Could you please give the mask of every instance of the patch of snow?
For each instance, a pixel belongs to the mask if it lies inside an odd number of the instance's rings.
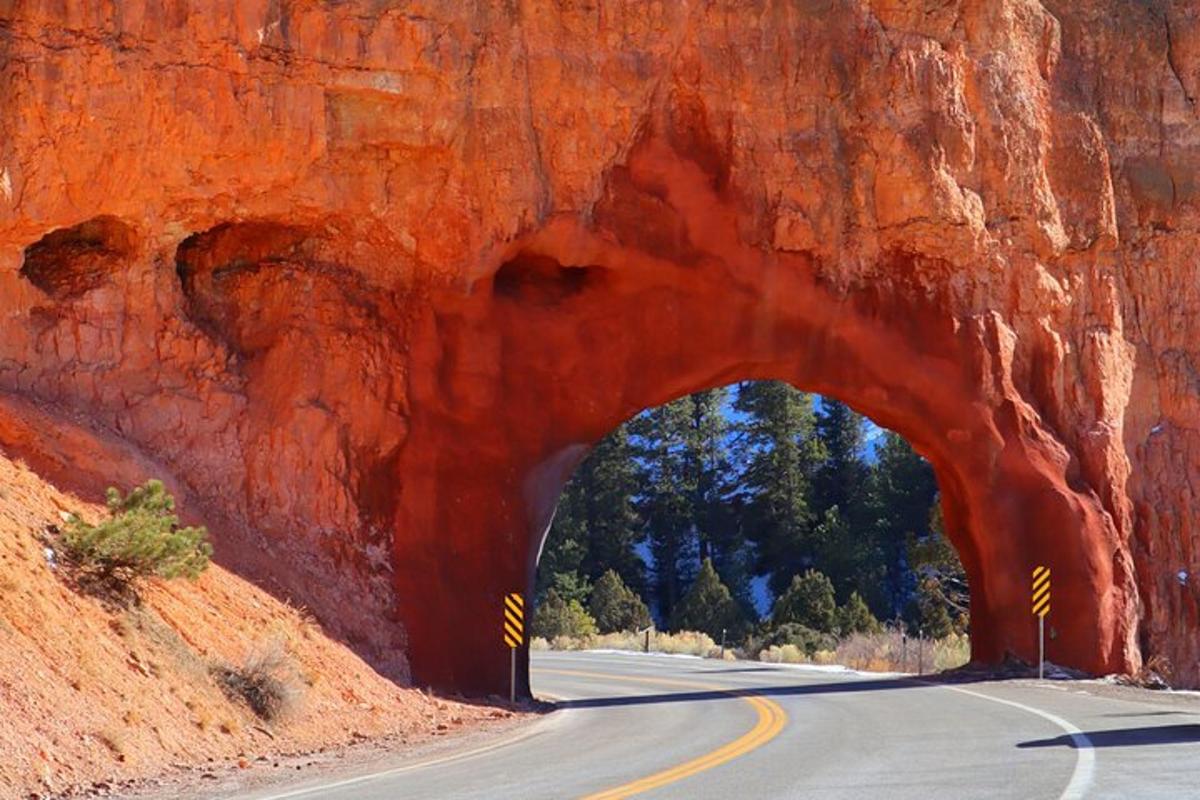
[[[700,656],[689,654],[667,653],[655,651],[645,652],[613,649],[607,648],[600,648],[577,651],[592,654],[617,655],[629,656],[690,659],[697,660],[707,660]]]
[[[747,660],[739,660],[733,663],[759,666],[765,669],[782,668],[796,671],[867,678],[893,678],[914,677],[914,673],[892,672],[875,672],[856,670],[842,665],[800,664],[778,663]],[[653,651],[649,652],[635,651],[606,648],[598,648],[579,651],[583,653],[637,657],[669,658],[711,661],[715,664],[726,663],[716,659],[708,659],[697,655],[668,653]]]
[[[858,670],[841,665],[796,664],[747,661],[743,663],[759,664],[764,667],[773,668],[784,668],[797,671],[816,673],[844,675],[865,678],[898,678],[915,677],[915,673],[893,672],[877,672]]]

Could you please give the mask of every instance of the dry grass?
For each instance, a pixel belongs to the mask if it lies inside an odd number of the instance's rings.
[[[297,669],[281,638],[271,638],[255,647],[239,668],[226,664],[214,666],[213,672],[222,688],[230,698],[243,701],[264,721],[273,722],[280,721],[294,711],[302,693],[297,676]]]
[[[890,630],[875,634],[855,634],[840,641],[835,650],[819,650],[810,658],[796,645],[769,646],[758,654],[759,661],[770,663],[841,665],[857,670],[880,672],[937,672],[955,668],[967,663],[970,657],[969,637],[962,635],[951,635],[941,640],[903,639],[899,632]],[[626,632],[576,638],[556,637],[553,641],[537,638],[531,641],[531,649],[536,651],[606,649],[642,652],[645,646],[645,634]],[[720,658],[721,649],[706,634],[686,631],[672,634],[654,632],[650,638],[650,651],[694,655],[709,658]],[[725,659],[734,659],[735,651],[731,648],[726,651]]]
[[[825,663],[837,663],[862,671],[938,672],[962,666],[970,660],[969,638],[965,635],[952,634],[940,640],[920,640],[910,637],[906,639],[897,631],[891,630],[875,634],[856,634],[841,640],[833,654],[818,653],[814,658],[814,663],[823,663],[816,657],[829,658]]]
[[[551,642],[538,637],[531,641],[531,650],[624,650],[640,652],[645,649],[646,641],[645,635],[634,632],[618,632],[607,634],[599,634],[583,637],[555,637]],[[654,631],[650,638],[650,651],[663,653],[692,655],[709,658],[720,657],[720,647],[706,634],[687,631],[672,634]],[[732,657],[728,650],[727,657]]]
[[[128,756],[126,735],[123,731],[115,728],[108,728],[96,734],[97,740],[110,750],[117,760],[122,762],[126,760]]]

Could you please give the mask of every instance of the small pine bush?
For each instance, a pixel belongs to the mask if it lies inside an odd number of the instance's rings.
[[[553,641],[561,637],[579,638],[594,635],[597,631],[595,621],[577,599],[564,600],[555,589],[550,589],[542,601],[535,610],[530,628],[531,635]]]
[[[671,626],[676,630],[698,631],[706,634],[715,640],[720,640],[723,630],[731,640],[739,640],[743,634],[746,624],[742,611],[729,590],[721,581],[710,559],[705,559],[696,579],[677,605],[672,615]]]
[[[95,525],[85,522],[77,515],[71,515],[63,535],[65,554],[87,581],[107,587],[128,587],[141,578],[155,576],[170,579],[180,577],[195,579],[208,567],[212,552],[205,527],[180,528],[175,512],[174,498],[165,489],[161,481],[151,480],[124,497],[113,487],[107,491],[108,518]]]
[[[836,614],[837,610],[833,587],[828,577],[818,571],[810,569],[803,574],[794,576],[791,585],[775,602],[771,620],[775,627],[792,622],[823,633],[832,633],[836,628],[837,623]]]
[[[836,616],[838,629],[842,637],[857,633],[873,634],[881,632],[882,626],[872,613],[860,594],[855,590],[850,596],[846,604],[837,609]]]
[[[596,623],[598,629],[602,634],[643,629],[650,626],[652,621],[648,610],[641,598],[626,585],[615,571],[610,569],[597,581],[592,591],[588,608]]]
[[[764,636],[752,638],[748,644],[747,650],[752,653],[758,653],[772,648],[793,647],[808,657],[812,657],[815,653],[824,650],[833,650],[837,645],[837,638],[829,634],[818,631],[798,623],[785,623],[768,628]]]

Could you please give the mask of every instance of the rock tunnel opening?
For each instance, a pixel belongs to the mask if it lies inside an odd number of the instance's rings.
[[[727,232],[710,244],[721,255],[679,262],[641,249],[636,237],[600,235],[566,224],[530,236],[510,250],[521,255],[496,264],[488,291],[442,298],[413,354],[411,435],[396,467],[409,477],[395,522],[406,537],[394,583],[399,607],[438,605],[437,616],[404,615],[414,676],[460,690],[491,692],[507,686],[508,654],[498,645],[492,657],[446,642],[445,629],[468,630],[481,647],[500,642],[495,625],[502,596],[512,591],[538,595],[538,561],[559,497],[571,473],[606,434],[642,411],[706,389],[743,381],[778,381],[807,392],[841,400],[885,429],[899,432],[932,466],[946,533],[969,582],[971,659],[995,665],[1012,656],[1031,663],[1037,652],[1037,630],[1028,608],[1029,570],[1049,563],[1056,580],[1057,637],[1047,642],[1048,659],[1099,674],[1119,669],[1133,660],[1123,562],[1113,555],[1114,527],[1092,487],[1078,485],[1071,473],[1071,455],[1041,426],[1035,410],[1013,398],[1007,363],[1010,332],[992,315],[955,318],[939,312],[920,275],[938,266],[907,258],[876,285],[854,293],[821,276],[810,257],[735,248],[736,235]],[[596,266],[580,288],[561,269],[572,263]],[[553,305],[527,300],[524,287],[547,285]],[[721,222],[715,215],[689,231],[714,231]],[[518,659],[518,686],[528,690],[525,658]],[[481,556],[468,555],[479,542],[487,543]],[[469,598],[454,586],[473,586]]]
[[[806,393],[780,381],[747,381],[689,394],[636,415],[602,438],[574,471],[557,502],[553,519],[538,547],[534,610],[530,627],[533,649],[594,647],[645,648],[776,661],[848,661],[854,669],[949,669],[967,662],[970,600],[967,574],[946,530],[934,468],[899,434],[881,427],[837,399]],[[909,652],[907,638],[929,643]]]

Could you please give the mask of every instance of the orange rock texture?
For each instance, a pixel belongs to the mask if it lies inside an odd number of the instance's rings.
[[[88,490],[143,463],[177,482],[190,510],[214,528],[221,560],[306,605],[389,674],[480,692],[507,688],[508,655],[500,640],[500,595],[531,586],[538,550],[561,484],[592,442],[641,408],[734,379],[775,378],[840,398],[908,437],[936,466],[948,527],[971,576],[974,656],[985,661],[1037,653],[1028,594],[1031,568],[1045,563],[1055,576],[1048,658],[1097,673],[1133,670],[1152,654],[1169,659],[1181,684],[1200,684],[1200,359],[1195,249],[1200,242],[1200,15],[1187,0],[828,0],[693,2],[427,2],[276,0],[73,2],[28,0],[0,5],[0,394],[0,442]],[[80,464],[75,444],[108,460]]]

